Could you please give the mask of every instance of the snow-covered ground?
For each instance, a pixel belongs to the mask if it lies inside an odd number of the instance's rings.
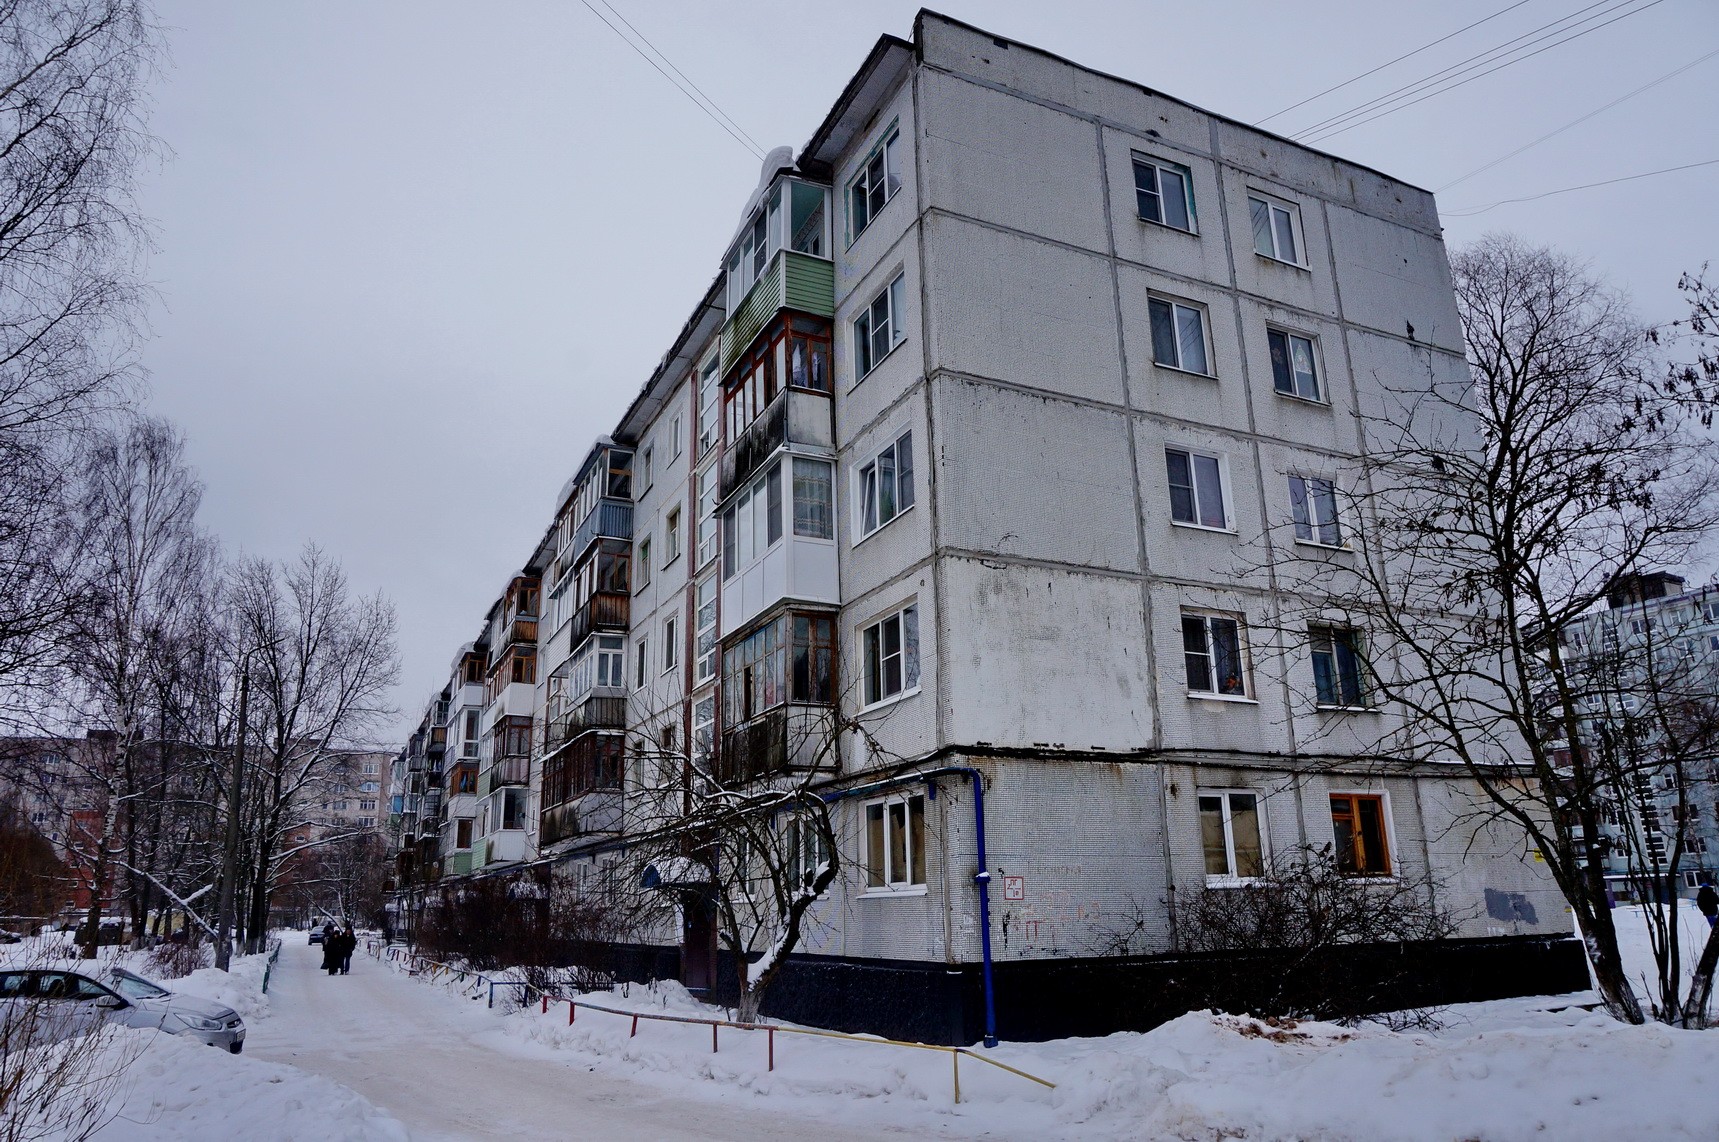
[[[261,957],[238,960],[231,977],[206,969],[170,985],[221,999],[247,1014],[247,1051],[239,1058],[154,1032],[127,1075],[122,1113],[99,1139],[351,1139],[365,1142],[478,1138],[823,1139],[829,1142],[884,1136],[1021,1139],[1300,1139],[1432,1142],[1453,1139],[1719,1139],[1719,1101],[1707,1093],[1709,1077],[1719,1071],[1719,1033],[1622,1026],[1592,1009],[1592,994],[1465,1005],[1445,1011],[1437,1031],[1399,1034],[1376,1026],[1281,1025],[1207,1013],[1190,1014],[1147,1033],[1032,1044],[1005,1043],[984,1055],[1052,1080],[1054,1091],[967,1058],[960,1062],[962,1102],[952,1099],[952,1062],[947,1053],[778,1033],[772,1072],[764,1033],[724,1028],[713,1053],[709,1027],[640,1020],[586,1009],[570,1027],[565,1004],[486,1007],[487,988],[448,978],[433,982],[359,954],[351,975],[330,978],[317,970],[321,952],[290,932],[267,998],[260,995]],[[706,1016],[713,1012],[673,984],[588,998],[628,1010]],[[1619,909],[1626,959],[1635,978],[1653,974],[1639,915]],[[1683,933],[1690,963],[1707,931],[1693,910]]]

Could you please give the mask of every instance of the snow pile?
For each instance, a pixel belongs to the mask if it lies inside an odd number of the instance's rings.
[[[216,968],[201,968],[182,978],[163,982],[162,986],[172,991],[216,1001],[233,1009],[249,1023],[269,1015],[269,1001],[262,988],[269,957],[266,953],[231,957],[230,971],[224,972]],[[138,974],[151,978],[147,971],[133,967]]]
[[[221,1139],[225,1142],[407,1142],[409,1134],[399,1121],[344,1086],[293,1067],[228,1054],[187,1038],[128,1029],[118,1048],[140,1052],[125,1073],[111,1105],[116,1114],[94,1138],[100,1142],[178,1142],[185,1139]]]
[[[1707,1140],[1719,1137],[1719,1101],[1697,1096],[1719,1062],[1719,1035],[1619,1024],[1602,1015],[1585,1014],[1571,1022],[1524,1010],[1521,1026],[1469,1034],[1402,1034],[1368,1026],[1352,1029],[1306,1024],[1287,1032],[1251,1021],[1196,1012],[1147,1033],[1041,1046],[1039,1054],[1063,1057],[1056,1100],[1062,1122],[1082,1125],[1086,1137],[1317,1138],[1341,1142],[1446,1142],[1451,1139],[1637,1138]]]

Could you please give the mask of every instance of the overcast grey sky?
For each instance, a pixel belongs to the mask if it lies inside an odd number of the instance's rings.
[[[758,162],[575,0],[480,5],[424,0],[269,3],[159,0],[174,58],[157,89],[154,128],[174,154],[146,183],[142,204],[159,229],[151,271],[161,294],[144,360],[152,375],[151,407],[183,424],[208,491],[204,518],[232,550],[284,558],[313,538],[344,562],[355,587],[386,592],[400,608],[404,718],[444,679],[451,656],[546,527],[553,497],[595,435],[611,429],[710,281],[758,173]],[[1512,4],[1515,0],[1208,0],[1204,3],[945,0],[939,11],[1249,123]],[[1654,320],[1677,316],[1677,275],[1719,256],[1719,165],[1455,216],[1465,208],[1719,157],[1719,58],[1711,59],[1438,196],[1453,245],[1500,228],[1588,257]],[[1711,0],[1632,0],[1638,14],[1319,145],[1431,190],[1719,48],[1719,6]],[[804,143],[880,33],[910,36],[915,3],[699,3],[614,0],[617,9],[764,146]],[[1589,0],[1527,0],[1477,29],[1267,124],[1287,134],[1585,7]]]

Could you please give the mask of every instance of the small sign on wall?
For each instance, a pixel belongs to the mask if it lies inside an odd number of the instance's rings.
[[[1025,901],[1025,876],[1004,876],[1003,881],[1003,897],[1005,901]]]

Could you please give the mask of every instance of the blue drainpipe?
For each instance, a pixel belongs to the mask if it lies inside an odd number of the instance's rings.
[[[947,766],[931,770],[914,773],[824,795],[823,800],[829,803],[896,785],[924,782],[935,797],[935,787],[930,780],[941,775],[964,775],[971,783],[974,796],[975,829],[978,869],[973,878],[979,891],[985,1030],[983,1042],[988,1049],[997,1045],[989,897],[990,874],[988,870],[983,799],[983,775],[973,767]]]

